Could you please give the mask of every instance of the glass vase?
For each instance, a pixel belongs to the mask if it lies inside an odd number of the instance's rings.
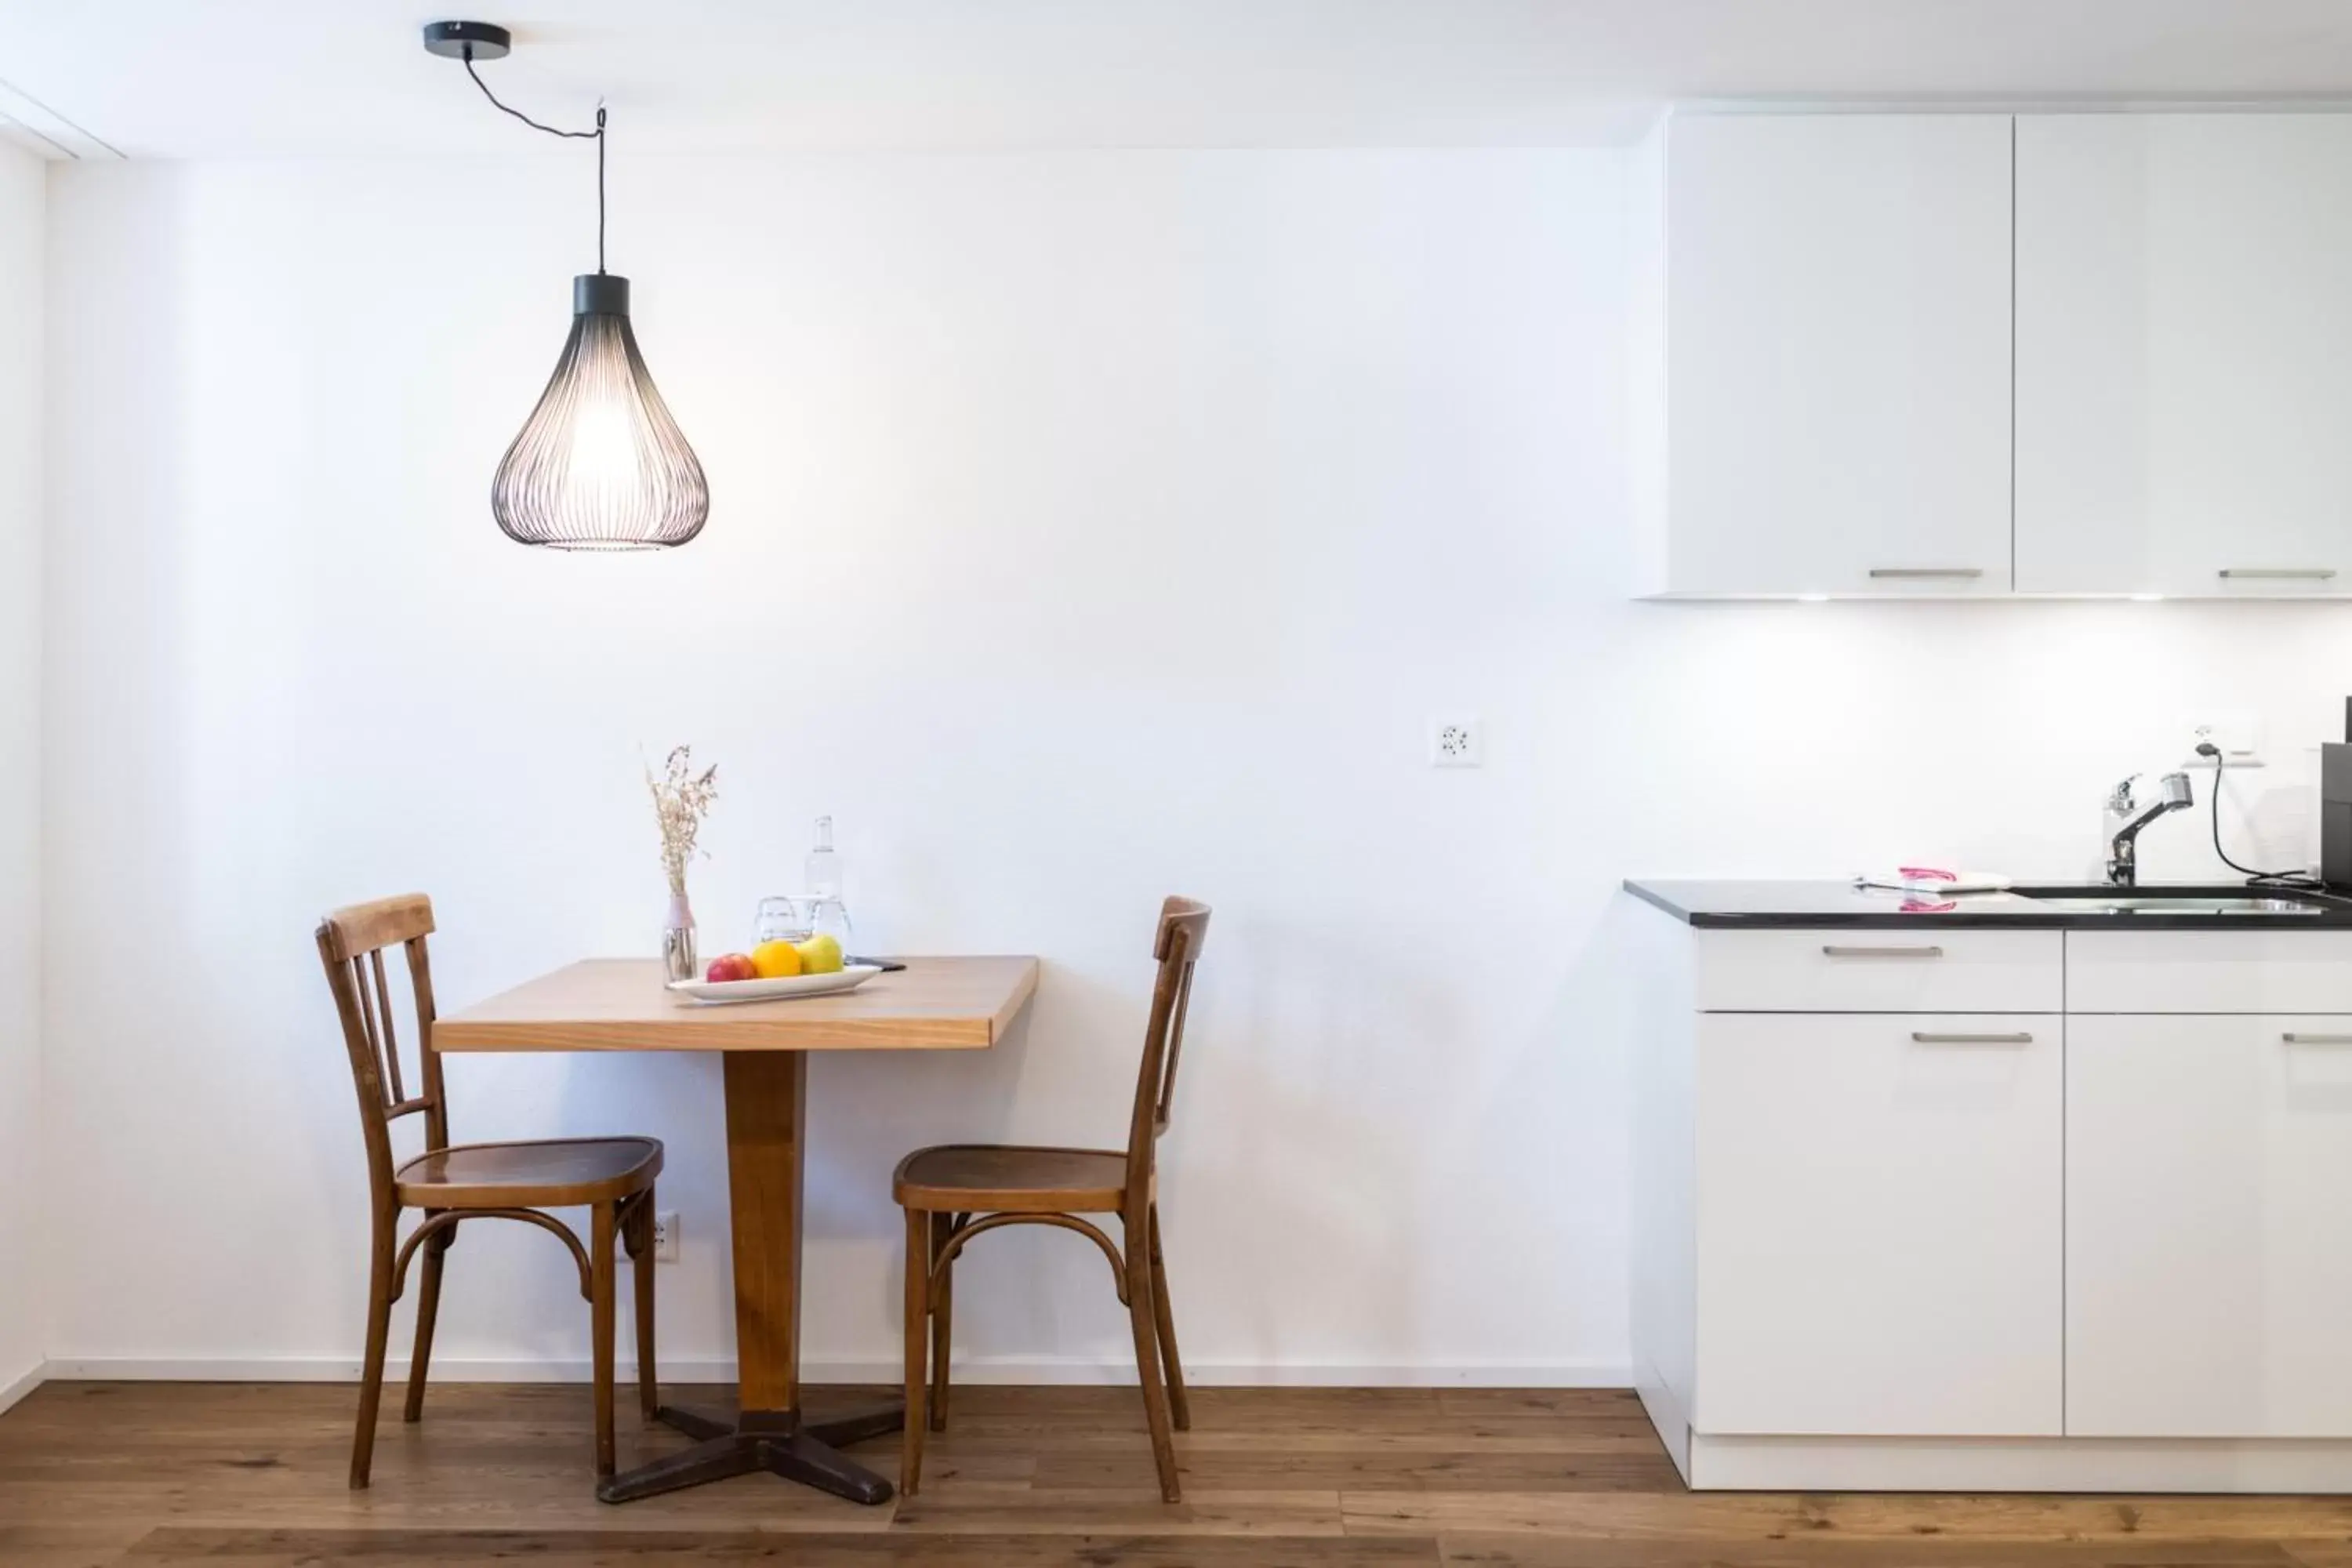
[[[681,889],[671,893],[662,936],[661,953],[667,981],[676,981],[699,978],[695,922],[687,895]]]

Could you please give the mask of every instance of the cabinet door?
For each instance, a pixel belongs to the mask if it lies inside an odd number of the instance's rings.
[[[2352,1437],[2352,1021],[2341,1016],[2115,1016],[2070,1018],[2067,1076],[2067,1434],[2091,1436]]]
[[[2140,592],[2229,597],[2352,593],[2352,116],[2331,114],[2089,114],[2021,117],[2017,123],[2016,584],[2023,592]]]
[[[1668,129],[1666,591],[1689,594],[1825,593],[1963,595],[2006,592],[2011,582],[2011,120],[2002,114],[1679,117]]]
[[[1694,1428],[1714,1434],[2057,1436],[2063,1420],[2062,1019],[2051,1015],[1707,1015],[1701,1019],[1696,1066],[1697,1352]]]

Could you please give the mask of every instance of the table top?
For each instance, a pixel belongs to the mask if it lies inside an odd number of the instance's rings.
[[[599,1051],[603,1050],[750,1051],[986,1048],[999,1039],[1035,990],[1040,964],[1033,956],[907,958],[905,970],[879,974],[855,991],[818,996],[722,1005],[697,1005],[666,992],[658,959],[595,959],[574,963],[435,1021],[432,1044],[441,1052]]]

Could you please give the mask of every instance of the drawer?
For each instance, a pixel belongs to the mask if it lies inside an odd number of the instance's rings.
[[[2057,1013],[2065,995],[2063,932],[2054,931],[1859,931],[1807,929],[1755,931],[1700,931],[1696,1005],[1702,1012]]]
[[[2208,1014],[2352,1014],[2352,931],[2066,932],[2067,1010],[2083,1013]]]

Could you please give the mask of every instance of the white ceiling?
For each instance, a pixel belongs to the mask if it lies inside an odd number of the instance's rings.
[[[1737,98],[2019,100],[2352,97],[2352,0],[457,0],[472,10],[437,11],[398,0],[0,0],[0,115],[56,142],[50,155],[209,156],[516,151],[533,138],[479,102],[457,65],[424,53],[417,29],[438,16],[473,16],[515,28],[517,54],[483,69],[498,90],[540,118],[583,123],[601,94],[612,107],[616,151],[1576,143],[1622,139],[1668,100]]]

